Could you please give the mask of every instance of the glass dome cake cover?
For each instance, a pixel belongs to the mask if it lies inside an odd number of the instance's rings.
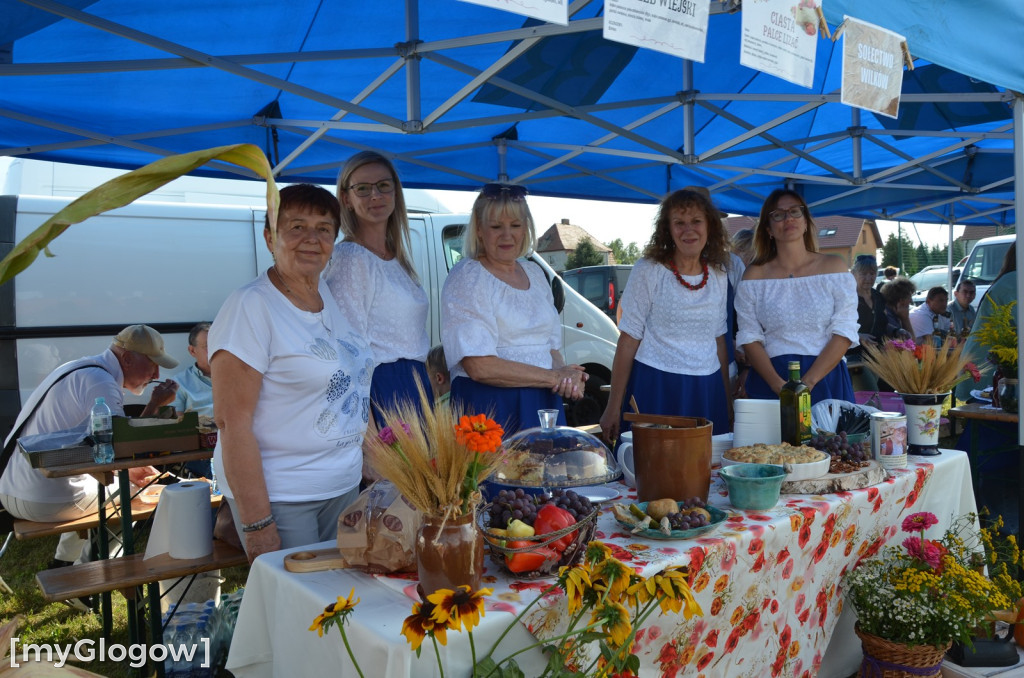
[[[517,488],[564,488],[603,484],[621,478],[621,472],[611,452],[599,438],[582,430],[565,426],[555,426],[558,410],[538,410],[540,427],[522,430],[506,439],[503,444],[509,458],[488,480],[495,485]]]

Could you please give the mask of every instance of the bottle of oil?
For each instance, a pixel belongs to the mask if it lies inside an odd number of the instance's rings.
[[[780,392],[780,414],[781,436],[782,441],[796,446],[808,444],[812,436],[811,425],[811,392],[807,385],[801,380],[800,369],[800,361],[790,361],[788,365],[789,371],[789,380],[782,388]]]

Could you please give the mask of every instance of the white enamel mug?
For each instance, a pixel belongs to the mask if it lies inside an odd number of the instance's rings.
[[[623,473],[623,482],[631,488],[636,488],[636,483],[634,471],[633,448],[633,432],[629,431],[620,434],[620,443],[616,455],[617,464]]]

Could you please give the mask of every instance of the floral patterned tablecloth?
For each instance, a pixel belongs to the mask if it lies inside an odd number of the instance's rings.
[[[947,451],[930,461],[918,457],[878,486],[827,495],[783,495],[778,505],[769,511],[739,511],[730,507],[724,486],[714,474],[709,503],[729,512],[729,518],[713,531],[695,540],[658,541],[632,535],[616,522],[607,507],[599,517],[596,537],[610,545],[618,558],[647,576],[671,565],[689,564],[694,594],[704,613],[687,621],[680,616],[652,616],[637,634],[642,676],[726,676],[730,678],[777,676],[851,675],[856,669],[856,640],[845,623],[843,638],[832,639],[844,606],[839,586],[841,574],[878,550],[895,535],[904,516],[923,509],[938,515],[937,535],[958,515],[975,509],[967,460],[963,452]],[[238,675],[271,675],[243,669],[270,654],[279,667],[282,653],[299,654],[297,661],[313,662],[305,641],[297,645],[283,639],[304,633],[304,628],[277,633],[267,618],[279,615],[282,603],[266,609],[266,590],[254,595],[264,621],[251,631],[241,615],[228,666]],[[489,563],[484,585],[494,588],[483,622],[474,634],[500,633],[512,617],[499,612],[516,612],[548,586],[551,580],[515,581]],[[365,635],[367,656],[374,642],[388,649],[387,658],[396,669],[380,675],[433,675],[436,667],[422,661],[397,665],[405,641],[395,631],[409,611],[407,606],[403,615],[384,627],[360,619],[360,609],[351,619]],[[337,571],[312,575],[277,574],[273,576],[309,578],[296,581],[323,605],[349,592],[349,581],[372,580],[361,573]],[[566,606],[561,594],[552,594],[525,617],[526,628],[539,638],[552,637],[565,622]],[[411,605],[415,582],[378,576],[371,606],[387,598],[380,591],[388,589]],[[457,634],[449,634],[444,656],[449,667],[464,668],[466,647]],[[322,638],[317,650],[338,655],[324,665],[348,663],[339,638],[328,644]],[[837,652],[836,666],[822,668],[826,648],[840,640],[854,651]],[[254,582],[252,573],[241,612],[246,612]],[[310,621],[320,611],[312,606],[306,613]],[[366,602],[369,586],[356,591]],[[388,604],[401,611],[402,605],[389,597]],[[624,499],[634,498],[623,485]],[[333,589],[324,585],[334,575]],[[277,584],[255,582],[257,588]]]

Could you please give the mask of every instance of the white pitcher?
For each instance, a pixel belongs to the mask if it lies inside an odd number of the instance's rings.
[[[617,464],[623,473],[623,482],[631,488],[636,488],[636,482],[634,472],[633,449],[633,433],[630,431],[621,433],[619,446],[616,455]]]

